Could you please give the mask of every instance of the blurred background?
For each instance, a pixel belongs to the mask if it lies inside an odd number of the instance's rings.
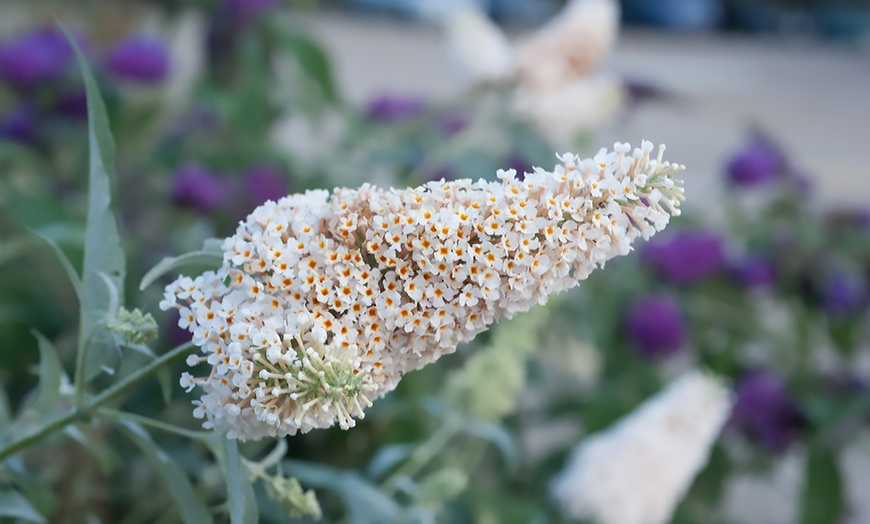
[[[860,154],[870,137],[870,2],[859,0],[624,0],[577,11],[565,41],[539,43],[568,25],[564,0],[201,0],[195,1],[3,0],[0,4],[0,378],[11,406],[26,405],[38,354],[31,328],[52,337],[67,362],[73,357],[77,305],[62,272],[33,230],[53,240],[79,265],[86,202],[87,110],[72,51],[53,22],[67,26],[96,71],[107,104],[118,151],[116,209],[128,250],[131,304],[158,313],[159,285],[138,293],[138,279],[163,257],[198,249],[207,238],[228,236],[253,207],[294,191],[371,183],[400,186],[461,177],[493,178],[497,168],[552,167],[555,151],[571,150],[588,157],[617,141],[666,143],[670,159],[686,165],[686,213],[666,236],[643,245],[555,306],[530,364],[516,410],[497,421],[518,443],[519,477],[499,478],[497,461],[484,461],[468,494],[438,501],[431,512],[443,521],[548,522],[557,520],[546,486],[574,443],[587,433],[606,427],[682,370],[700,364],[728,378],[735,393],[735,412],[710,464],[679,510],[675,522],[870,523],[870,337],[867,324],[870,295],[870,165]],[[459,369],[477,345],[410,377],[353,432],[328,431],[290,439],[291,456],[361,471],[383,445],[422,440],[438,417],[418,406],[438,393],[444,375]],[[100,515],[103,521],[149,521],[155,511],[136,502],[137,487],[149,482],[144,473],[98,467],[78,450],[56,449],[52,453],[75,457],[66,468],[31,464],[49,490],[40,509],[62,521],[63,509]],[[132,407],[191,427],[188,398],[177,392],[167,408],[156,387]],[[159,318],[163,337],[159,352],[184,339],[169,318]],[[563,56],[568,71],[544,71],[534,64]],[[67,482],[73,470],[92,488],[74,491]],[[342,515],[341,503],[328,499],[326,515]]]

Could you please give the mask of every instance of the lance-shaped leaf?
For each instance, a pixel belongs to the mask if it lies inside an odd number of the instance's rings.
[[[17,519],[26,522],[43,523],[47,520],[35,509],[31,503],[18,492],[9,490],[0,490],[0,517],[13,519],[13,523]]]
[[[205,241],[202,249],[174,257],[166,257],[144,275],[140,283],[139,289],[143,290],[149,286],[160,277],[171,271],[187,266],[206,266],[215,268],[220,266],[223,259],[222,240],[218,239],[209,239]]]
[[[43,412],[51,411],[56,406],[60,396],[60,389],[64,372],[55,348],[51,342],[39,332],[33,331],[33,335],[37,340],[40,354],[39,375],[39,388],[33,407],[36,411]]]
[[[186,474],[161,448],[156,445],[147,432],[141,425],[130,421],[119,421],[118,426],[126,436],[136,444],[163,480],[171,496],[178,507],[183,522],[190,524],[205,524],[213,522],[211,515],[203,502],[195,492]]]
[[[341,497],[345,505],[347,516],[347,521],[353,524],[372,524],[386,522],[400,522],[403,513],[402,509],[397,503],[378,488],[354,471],[336,469],[307,462],[292,460],[282,461],[282,471],[296,478],[305,485],[332,491]]]
[[[238,442],[234,439],[227,439],[223,435],[213,434],[208,443],[217,460],[225,478],[227,490],[231,524],[245,524],[258,522],[259,517],[257,504],[252,484],[248,475],[247,469],[242,462],[238,449]]]
[[[77,297],[81,303],[83,293],[82,288],[82,284],[79,276],[72,264],[54,240],[42,232],[37,230],[31,230],[34,236],[45,243],[56,257],[75,291]]]
[[[89,126],[88,132],[89,148],[88,209],[85,236],[81,302],[81,318],[79,340],[79,358],[84,358],[84,380],[95,377],[107,359],[108,349],[108,335],[99,325],[109,311],[110,297],[101,273],[112,282],[123,304],[123,283],[125,275],[125,259],[111,206],[112,182],[114,174],[115,148],[104,103],[93,75],[75,40],[67,34],[68,39],[75,52],[84,83],[87,101]]]
[[[837,463],[837,457],[830,449],[820,444],[812,444],[807,453],[805,468],[805,482],[802,499],[801,524],[836,524],[843,517],[844,509],[843,479]]]

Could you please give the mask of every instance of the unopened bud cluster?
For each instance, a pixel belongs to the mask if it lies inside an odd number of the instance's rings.
[[[189,357],[189,365],[208,364],[211,372],[199,379],[185,373],[181,383],[189,389],[200,386],[205,394],[196,402],[195,415],[207,419],[204,425],[243,439],[292,434],[331,426],[352,427],[372,400],[395,388],[403,373],[423,367],[489,327],[495,321],[545,302],[549,295],[572,287],[609,259],[629,252],[632,241],[663,229],[682,201],[682,188],[671,177],[683,167],[662,160],[663,148],[652,158],[653,144],[646,142],[638,150],[622,143],[587,160],[565,153],[552,171],[539,169],[518,177],[515,171],[499,171],[497,181],[438,181],[416,188],[384,190],[367,185],[355,190],[311,191],[269,202],[256,209],[225,242],[223,267],[193,279],[184,276],[168,286],[161,307],[179,309],[181,327],[190,330],[202,354]]]

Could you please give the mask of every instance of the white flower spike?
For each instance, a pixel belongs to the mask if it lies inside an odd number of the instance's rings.
[[[682,185],[671,178],[684,167],[651,155],[651,143],[631,152],[627,146],[583,160],[566,153],[552,172],[539,168],[521,178],[513,171],[500,171],[496,182],[463,180],[432,182],[417,188],[383,190],[366,184],[357,190],[311,191],[259,206],[224,243],[224,261],[220,270],[191,279],[183,276],[167,287],[162,309],[177,308],[182,314],[179,324],[189,330],[204,356],[188,361],[212,366],[207,377],[182,376],[182,387],[204,389],[193,414],[206,419],[204,425],[240,439],[280,436],[338,425],[351,428],[371,401],[394,389],[403,374],[439,359],[498,320],[545,302],[550,294],[569,289],[613,257],[630,252],[632,242],[662,229],[683,199]]]
[[[565,470],[553,481],[552,494],[565,514],[574,519],[591,519],[602,524],[663,524],[670,521],[673,512],[697,473],[706,463],[710,449],[727,419],[731,404],[729,392],[718,379],[700,371],[693,371],[681,377],[608,430],[583,440],[571,456]]]

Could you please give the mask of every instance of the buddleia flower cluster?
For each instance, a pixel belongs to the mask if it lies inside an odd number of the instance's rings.
[[[367,184],[358,189],[319,190],[288,196],[255,209],[224,244],[223,267],[195,278],[183,276],[167,287],[161,308],[179,310],[179,326],[190,331],[201,353],[187,358],[190,366],[208,365],[208,373],[197,378],[186,372],[180,382],[189,391],[198,386],[203,392],[193,412],[204,424],[239,440],[288,435],[334,425],[350,429],[373,400],[394,389],[402,376],[453,351],[502,317],[508,318],[572,287],[611,258],[628,253],[634,239],[650,237],[678,213],[684,190],[672,177],[684,167],[663,160],[664,146],[652,157],[653,145],[646,141],[639,149],[617,143],[614,151],[601,150],[594,158],[582,160],[573,154],[562,154],[552,172],[539,168],[519,176],[515,171],[498,171],[498,181],[438,181],[414,188],[384,190]]]
[[[583,440],[573,452],[565,468],[553,482],[551,493],[565,514],[574,519],[587,519],[604,524],[663,524],[670,521],[673,511],[690,486],[695,476],[706,463],[711,448],[727,419],[731,405],[730,392],[719,379],[702,371],[692,371],[679,378],[609,429]]]

